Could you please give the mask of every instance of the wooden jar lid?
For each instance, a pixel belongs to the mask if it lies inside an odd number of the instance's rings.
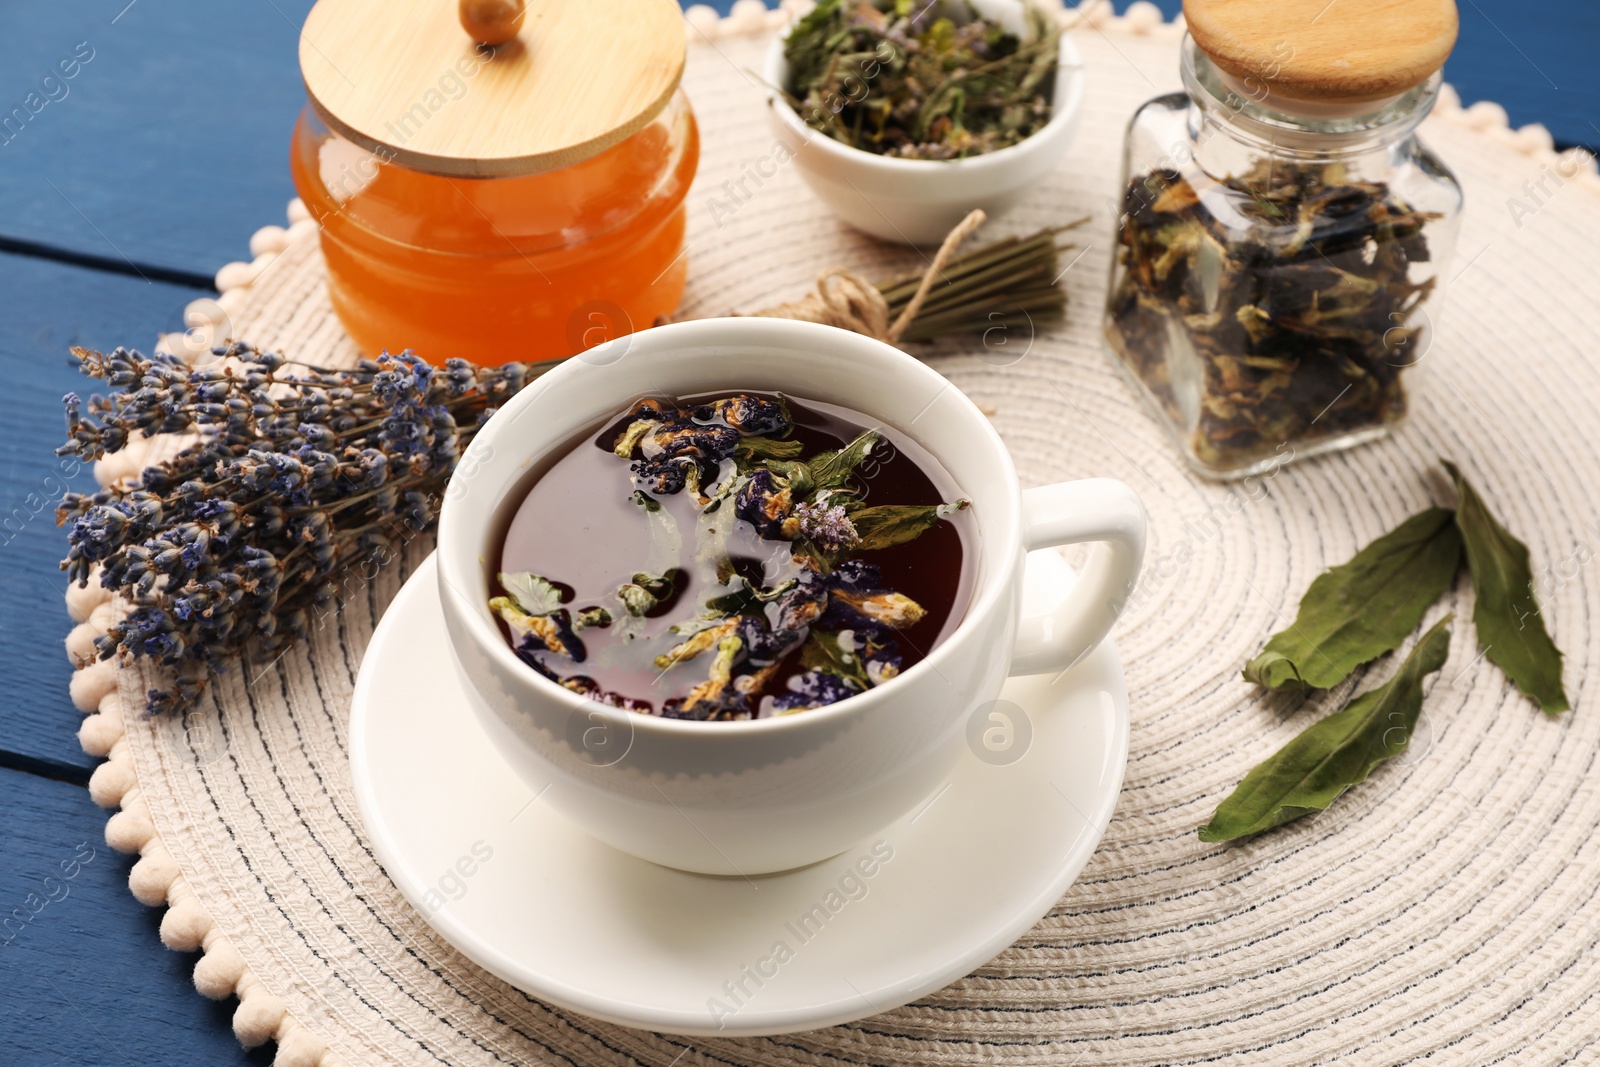
[[[1223,72],[1281,98],[1319,103],[1358,103],[1396,96],[1418,85],[1442,67],[1457,37],[1458,17],[1454,0],[1184,0],[1183,8],[1188,30],[1197,45]]]
[[[537,0],[529,4],[519,34],[498,48],[478,45],[463,28],[455,0],[317,0],[300,37],[299,60],[311,105],[330,129],[381,157],[421,171],[460,177],[500,177],[536,173],[573,165],[614,145],[648,124],[667,104],[680,82],[687,53],[681,12],[675,0]]]

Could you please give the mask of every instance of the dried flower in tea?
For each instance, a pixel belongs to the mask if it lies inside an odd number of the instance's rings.
[[[1118,280],[1109,298],[1106,332],[1112,348],[1176,425],[1190,429],[1186,445],[1203,468],[1218,472],[1234,471],[1270,458],[1281,446],[1380,430],[1404,416],[1408,404],[1401,374],[1414,360],[1422,328],[1414,312],[1435,286],[1435,277],[1413,280],[1411,267],[1431,259],[1424,227],[1435,216],[1409,208],[1384,182],[1348,180],[1343,164],[1297,164],[1265,159],[1243,175],[1201,185],[1172,171],[1155,171],[1133,178],[1125,194]]]
[[[512,520],[503,553],[502,594],[489,601],[520,657],[545,676],[592,699],[663,717],[721,721],[787,714],[821,706],[887,682],[930,647],[955,611],[961,568],[959,537],[952,528],[923,539],[968,502],[942,503],[932,482],[876,430],[865,431],[782,398],[737,394],[703,403],[649,398],[634,405],[589,444],[580,445],[537,479]],[[618,583],[637,563],[629,552],[646,554],[645,569]],[[867,503],[871,495],[906,503]],[[919,540],[930,550],[906,553]]]
[[[1023,5],[1029,25],[1026,41],[979,16],[969,4],[955,0],[823,0],[793,28],[785,42],[791,104],[809,126],[847,145],[878,154],[922,160],[959,159],[1011,146],[1034,134],[1050,120],[1061,30],[1031,5]]]

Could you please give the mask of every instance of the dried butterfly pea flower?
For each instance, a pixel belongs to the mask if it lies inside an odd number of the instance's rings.
[[[744,645],[736,633],[726,633],[716,641],[716,653],[711,664],[707,680],[696,685],[685,698],[665,701],[662,711],[663,717],[723,721],[750,717],[751,711],[746,694],[731,684],[733,677],[733,667]]]
[[[783,529],[792,512],[792,492],[786,481],[765,467],[754,471],[735,497],[735,513],[737,517],[751,524],[762,539],[775,540],[784,539]]]
[[[540,653],[547,652],[581,663],[588,657],[585,646],[574,630],[570,612],[565,609],[557,609],[544,614],[530,614],[522,610],[514,600],[508,597],[494,597],[489,602],[489,608],[511,629],[514,646],[521,657],[528,660]]]
[[[890,591],[885,591],[868,594],[853,594],[842,590],[833,592],[829,607],[830,615],[835,611],[848,612],[867,624],[901,629],[914,625],[924,617],[926,611],[913,600],[901,594]]]
[[[656,670],[705,672],[686,694],[662,705],[663,716],[703,720],[743,719],[760,714],[782,672],[829,672],[843,684],[805,683],[770,711],[792,710],[821,693],[859,692],[897,676],[903,662],[894,641],[895,630],[917,624],[927,613],[914,600],[884,587],[878,569],[849,556],[857,548],[856,516],[873,531],[873,546],[886,547],[913,539],[967,502],[911,508],[867,507],[856,474],[882,437],[866,430],[843,447],[803,457],[804,445],[786,438],[794,427],[785,402],[740,394],[690,406],[656,398],[636,404],[596,442],[629,464],[634,501],[651,527],[651,560],[682,560],[681,507],[669,511],[661,498],[686,491],[696,509],[694,567],[723,590],[707,599],[703,614],[667,627],[674,641],[651,657]],[[667,612],[681,582],[670,569],[657,578],[641,571],[616,591],[614,613],[599,605],[568,617],[559,585],[522,575],[501,579],[508,590],[516,583],[531,606],[551,609],[551,618],[524,644],[544,674],[575,690],[594,686],[586,676],[558,676],[556,661],[585,628],[618,618],[628,640],[640,636],[642,619]],[[747,521],[760,538],[791,546],[775,577],[767,578],[767,564],[730,557],[727,537],[735,520]],[[713,519],[724,500],[731,500],[731,517]],[[656,536],[663,523],[671,535]]]
[[[857,693],[836,675],[820,670],[809,670],[789,678],[788,691],[774,698],[773,705],[775,714],[790,714],[822,707],[842,700]]]
[[[828,587],[814,578],[797,584],[790,592],[778,599],[776,606],[774,628],[794,632],[802,632],[816,621],[826,610],[828,603]]]
[[[700,498],[702,488],[719,479],[722,461],[731,457],[744,437],[787,431],[790,427],[787,410],[781,403],[741,394],[688,410],[653,399],[640,402],[628,415],[628,423],[613,442],[612,449],[621,458],[639,457],[631,469],[656,495],[672,495],[688,489]]]
[[[739,621],[735,618],[697,631],[655,659],[655,666],[665,669],[690,660],[702,653],[715,647],[725,637],[735,633]]]
[[[745,436],[782,435],[793,426],[787,407],[782,400],[761,398],[745,394],[740,394],[695,407],[690,414],[700,424],[718,421]]]
[[[737,623],[737,632],[743,644],[743,656],[755,667],[764,667],[781,660],[805,639],[805,628],[794,628],[772,625],[765,615],[746,615],[739,616]]]

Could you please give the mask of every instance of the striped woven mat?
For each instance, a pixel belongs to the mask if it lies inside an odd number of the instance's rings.
[[[114,814],[106,832],[112,846],[141,854],[130,881],[141,902],[167,907],[160,934],[175,949],[204,948],[194,979],[204,995],[239,998],[234,1027],[246,1044],[276,1039],[280,1064],[765,1065],[1331,1063],[1555,1064],[1584,1058],[1600,1034],[1600,774],[1600,719],[1588,698],[1589,671],[1600,664],[1600,372],[1594,355],[1600,326],[1600,183],[1591,160],[1557,157],[1542,128],[1511,131],[1493,104],[1462,110],[1449,91],[1423,134],[1460,175],[1469,201],[1450,293],[1413,421],[1392,440],[1285,468],[1247,487],[1194,480],[1104,356],[1097,339],[1124,123],[1142,99],[1178,88],[1178,29],[1144,3],[1116,19],[1105,3],[1069,15],[1090,75],[1085,118],[1070,158],[1017,211],[987,227],[987,238],[1090,215],[1066,279],[1070,323],[1002,361],[961,343],[930,350],[933,365],[989,409],[1027,484],[1094,475],[1120,476],[1144,495],[1154,526],[1146,580],[1116,634],[1131,689],[1132,749],[1121,803],[1096,857],[1046,918],[986,967],[919,1002],[848,1026],[772,1039],[684,1039],[626,1030],[545,1006],[487,974],[446,945],[400,896],[367,846],[351,794],[346,727],[353,680],[375,621],[426,546],[343,605],[337,624],[257,678],[230,677],[205,707],[181,720],[141,720],[139,676],[103,663],[74,678],[86,749],[107,756],[90,788]],[[1248,769],[1363,682],[1362,673],[1309,708],[1262,697],[1238,673],[1319,571],[1447,492],[1435,472],[1439,455],[1454,457],[1532,551],[1548,623],[1563,650],[1575,712],[1548,722],[1479,655],[1471,627],[1457,627],[1448,667],[1434,680],[1411,751],[1322,814],[1234,847],[1201,844],[1194,830]],[[752,72],[782,16],[745,1],[728,20],[692,10],[686,88],[700,117],[705,152],[691,205],[687,317],[750,310],[802,295],[822,268],[838,264],[878,277],[919,265],[917,254],[877,244],[832,220],[786,165],[752,183],[730,211],[725,189],[775,148]],[[231,334],[321,365],[356,358],[327,304],[313,224],[292,204],[291,227],[258,232],[251,262],[224,268],[219,301],[201,310]],[[91,589],[69,599],[79,623],[67,645],[80,653],[116,612]],[[101,464],[110,479],[160,455],[145,450]],[[1470,616],[1470,589],[1463,583],[1438,608]]]

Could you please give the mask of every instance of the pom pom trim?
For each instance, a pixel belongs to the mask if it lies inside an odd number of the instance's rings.
[[[124,737],[124,715],[114,662],[86,662],[86,653],[122,612],[92,574],[87,588],[69,587],[65,598],[68,615],[76,624],[65,641],[68,657],[78,669],[68,687],[74,705],[87,714],[78,734],[85,753],[107,758],[91,775],[88,791],[99,806],[120,809],[109,816],[104,838],[118,852],[140,854],[129,876],[130,891],[142,904],[169,907],[159,927],[162,942],[174,951],[204,950],[193,971],[197,993],[214,1000],[238,997],[232,1028],[244,1047],[253,1048],[271,1039],[278,1044],[274,1063],[286,1067],[347,1067],[347,1061],[329,1048],[322,1037],[297,1020],[248,968],[183,878],[177,864],[160,840],[138,788],[136,771]],[[195,359],[229,336],[230,314],[286,248],[318,231],[304,203],[297,197],[287,204],[287,226],[262,226],[248,240],[252,260],[227,263],[215,274],[218,298],[195,300],[185,310],[186,333],[162,335],[156,347]],[[1463,108],[1458,92],[1448,83],[1442,86],[1434,111],[1439,119],[1477,132],[1600,193],[1600,176],[1594,155],[1580,148],[1557,153],[1548,129],[1537,123],[1512,130],[1505,108],[1486,100]],[[1061,0],[1036,0],[1068,29],[1082,28],[1169,39],[1181,38],[1186,30],[1181,13],[1168,23],[1154,3],[1137,0],[1119,17],[1109,0],[1087,0],[1068,10]],[[759,0],[738,0],[726,18],[702,3],[685,10],[685,24],[690,43],[753,35],[782,28],[814,7],[812,0],[784,0],[770,12]],[[138,475],[156,441],[139,439],[95,464],[96,479],[103,485]]]

